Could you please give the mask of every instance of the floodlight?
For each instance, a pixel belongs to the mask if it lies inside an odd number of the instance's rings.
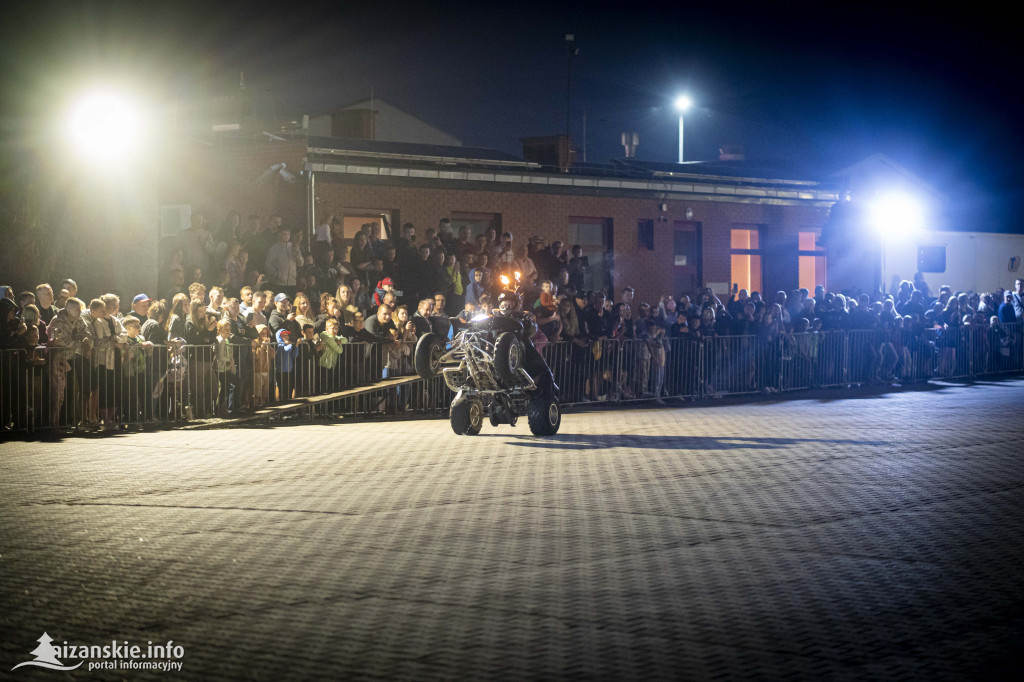
[[[257,184],[265,184],[279,180],[289,183],[293,183],[298,179],[293,173],[287,170],[287,166],[285,162],[280,162],[269,167],[257,178]]]
[[[82,153],[94,159],[112,160],[121,157],[134,148],[143,136],[145,125],[141,108],[127,96],[112,90],[100,90],[87,93],[74,102],[66,121],[65,132],[70,142]]]
[[[871,226],[886,236],[898,236],[902,234],[908,234],[923,228],[925,223],[924,219],[925,213],[922,203],[914,197],[906,194],[895,193],[882,196],[871,202],[868,215]]]
[[[677,97],[675,101],[675,107],[679,112],[684,112],[690,109],[693,105],[693,101],[689,96],[684,94]]]

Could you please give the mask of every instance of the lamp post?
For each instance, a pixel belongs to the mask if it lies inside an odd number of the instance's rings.
[[[690,109],[693,103],[691,98],[687,95],[680,95],[675,101],[675,107],[679,114],[678,158],[678,163],[683,163],[684,159],[684,113]]]

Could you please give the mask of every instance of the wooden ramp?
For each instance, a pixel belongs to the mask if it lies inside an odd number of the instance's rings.
[[[254,421],[268,421],[292,412],[320,404],[359,396],[390,389],[403,385],[422,381],[416,374],[394,378],[384,379],[376,383],[352,388],[332,393],[302,397],[288,402],[261,408],[250,413],[228,418],[216,418],[197,420],[178,428],[207,428],[225,426],[233,426]]]

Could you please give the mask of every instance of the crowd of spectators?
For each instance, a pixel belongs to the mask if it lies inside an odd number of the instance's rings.
[[[560,374],[586,365],[576,398],[594,400],[611,395],[659,400],[671,391],[665,380],[672,350],[725,335],[755,338],[759,347],[786,342],[797,353],[808,350],[802,336],[842,331],[861,333],[871,381],[897,380],[911,335],[935,333],[940,375],[951,361],[954,335],[965,328],[984,328],[995,344],[1010,338],[1005,326],[1023,320],[1024,280],[1016,279],[1014,289],[984,293],[956,292],[944,285],[934,296],[920,275],[902,283],[894,294],[846,296],[819,288],[763,295],[734,287],[724,302],[710,288],[638,302],[628,285],[617,293],[587,289],[589,265],[580,248],[533,237],[522,243],[509,232],[490,229],[472,238],[468,226],[455,230],[446,218],[421,233],[408,222],[391,239],[383,239],[376,223],[368,223],[351,239],[344,238],[341,221],[329,215],[310,234],[284,226],[282,218],[229,214],[215,230],[198,211],[161,268],[157,296],[139,293],[126,306],[113,292],[85,301],[72,278],[17,294],[5,286],[0,292],[0,349],[20,349],[22,353],[4,355],[5,426],[24,418],[11,385],[34,392],[47,425],[94,423],[112,428],[118,421],[232,415],[305,394],[329,392],[410,371],[415,339],[429,331],[450,335],[450,318],[468,310],[489,311],[501,288],[500,277],[519,278],[525,309],[536,316],[539,330],[533,341]],[[628,381],[608,370],[608,342],[621,342],[626,354]]]

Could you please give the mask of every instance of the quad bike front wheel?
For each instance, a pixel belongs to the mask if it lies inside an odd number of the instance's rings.
[[[531,432],[535,435],[542,436],[555,435],[559,430],[561,418],[560,402],[552,396],[536,395],[530,401],[528,407],[528,421]]]
[[[455,399],[450,408],[450,421],[453,431],[459,435],[477,435],[481,431],[484,415],[483,407],[479,400],[459,396]]]

